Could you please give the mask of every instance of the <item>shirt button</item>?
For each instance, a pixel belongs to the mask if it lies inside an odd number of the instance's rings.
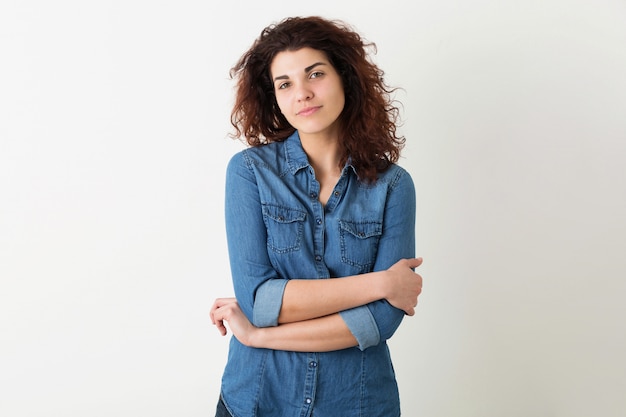
[[[318,364],[314,361],[311,361],[309,365],[311,368],[315,368],[317,365]]]
[[[315,258],[316,261],[321,261],[322,259],[323,258],[319,255],[316,255]]]
[[[334,197],[335,195],[336,197],[340,195],[341,194],[337,191],[335,191],[334,193]]]
[[[316,222],[319,226],[320,225],[322,224],[322,220],[321,219],[317,219]]]
[[[312,400],[311,398],[306,398],[305,400],[306,404],[311,404]]]
[[[313,192],[310,194],[311,198],[316,199],[317,197],[317,193]]]

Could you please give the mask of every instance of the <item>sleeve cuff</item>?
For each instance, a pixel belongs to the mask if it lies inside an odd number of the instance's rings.
[[[258,288],[256,293],[253,310],[253,324],[257,327],[272,327],[278,325],[278,318],[282,304],[283,295],[285,287],[288,281],[283,279],[273,279],[267,281]]]
[[[362,306],[340,312],[340,315],[359,344],[359,349],[363,351],[367,348],[379,344],[380,340],[380,334],[375,320],[369,309],[365,306]]]

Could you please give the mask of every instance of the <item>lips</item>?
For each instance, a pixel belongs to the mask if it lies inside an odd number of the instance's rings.
[[[311,107],[307,107],[302,109],[296,113],[296,115],[301,116],[309,116],[313,114],[319,110],[322,106],[315,106]]]

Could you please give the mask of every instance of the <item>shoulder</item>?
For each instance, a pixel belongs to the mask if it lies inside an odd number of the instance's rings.
[[[284,159],[284,146],[283,142],[275,142],[270,144],[247,148],[236,153],[232,156],[229,162],[229,168],[238,166],[241,167],[251,168],[254,166],[276,166],[278,160]]]
[[[396,164],[391,164],[385,171],[379,174],[377,181],[387,184],[388,187],[392,189],[399,187],[403,188],[407,187],[412,188],[414,187],[412,178],[409,172],[404,168]]]

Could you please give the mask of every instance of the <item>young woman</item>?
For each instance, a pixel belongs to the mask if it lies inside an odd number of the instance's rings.
[[[400,415],[398,390],[386,340],[392,336],[405,314],[413,315],[423,279],[413,270],[421,264],[421,258],[414,258],[415,195],[413,182],[408,173],[396,164],[405,139],[396,134],[398,111],[390,97],[392,90],[384,83],[382,71],[369,60],[366,50],[371,46],[345,24],[317,17],[289,18],[266,28],[230,72],[237,81],[236,101],[231,118],[237,137],[244,137],[250,146],[232,157],[226,173],[226,226],[231,269],[236,298],[217,299],[211,310],[211,320],[224,336],[227,322],[232,334],[227,365],[223,375],[217,416],[248,417],[391,417]]]

